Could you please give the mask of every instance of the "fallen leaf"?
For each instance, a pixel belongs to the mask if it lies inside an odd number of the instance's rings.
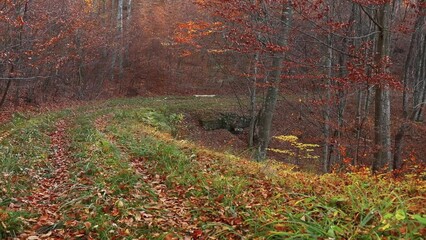
[[[141,221],[142,219],[142,217],[140,213],[138,212],[137,211],[134,215],[135,220],[137,221]]]
[[[286,230],[286,226],[283,224],[276,224],[274,227],[275,230],[278,231],[285,231]]]
[[[92,224],[89,222],[85,222],[84,225],[86,228],[86,229],[90,229],[90,228]]]
[[[41,239],[37,236],[30,236],[26,239],[29,240],[38,240]]]
[[[200,238],[201,237],[203,233],[202,230],[196,229],[198,230],[194,230],[192,236],[194,238]]]
[[[174,234],[170,233],[166,235],[164,239],[165,240],[173,240],[177,239]]]
[[[114,208],[111,213],[111,215],[115,217],[119,215],[120,213],[120,211],[116,208],[114,206]]]
[[[52,231],[49,231],[49,232],[40,236],[42,238],[46,238],[52,235]]]
[[[221,195],[220,195],[216,198],[216,202],[221,202],[223,200],[224,196],[222,193]]]
[[[124,207],[124,203],[120,200],[119,199],[116,203],[116,206],[120,208]]]

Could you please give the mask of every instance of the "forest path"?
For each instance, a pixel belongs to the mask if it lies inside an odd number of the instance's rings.
[[[28,195],[22,198],[21,202],[27,205],[27,209],[37,212],[40,216],[36,219],[29,219],[28,222],[31,226],[30,230],[22,234],[20,238],[34,239],[45,238],[52,238],[56,235],[63,235],[60,233],[63,222],[62,216],[59,212],[63,203],[61,199],[69,194],[70,190],[73,185],[70,179],[70,173],[69,169],[73,162],[72,158],[69,155],[68,149],[69,145],[69,141],[66,135],[66,130],[68,126],[68,121],[61,119],[55,123],[55,130],[49,134],[50,138],[50,154],[45,168],[40,168],[31,172],[31,177],[36,180],[35,186]]]
[[[194,207],[193,198],[188,198],[184,196],[192,189],[176,188],[168,188],[166,181],[167,177],[156,173],[155,166],[144,157],[133,157],[125,143],[121,142],[111,130],[110,126],[120,126],[120,124],[113,122],[114,115],[107,114],[97,117],[94,123],[95,127],[110,143],[120,149],[121,161],[128,163],[134,173],[138,179],[136,183],[136,189],[132,189],[126,197],[126,202],[133,202],[140,207],[143,206],[143,211],[132,211],[131,214],[136,222],[143,222],[150,227],[157,228],[166,233],[163,237],[170,239],[175,239],[176,235],[170,230],[179,231],[185,235],[184,239],[190,239],[195,236],[197,238],[201,231],[197,226],[197,220],[194,220],[191,212]],[[152,237],[162,237],[161,233],[152,233]],[[143,198],[143,201],[138,200],[139,196]]]

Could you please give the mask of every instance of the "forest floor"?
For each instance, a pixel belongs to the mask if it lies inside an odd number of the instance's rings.
[[[206,147],[198,144],[213,136],[200,134],[195,119],[190,117],[208,111],[216,112],[238,110],[234,100],[159,97],[112,100],[37,114],[16,113],[0,127],[0,239],[215,239],[421,239],[426,233],[426,182],[411,175],[399,180],[385,174],[372,177],[367,169],[352,173],[318,175],[295,171],[293,166],[271,161],[259,163],[247,160],[242,153],[237,156],[225,151],[214,151],[207,147],[219,147],[221,142],[238,145],[241,140],[228,132],[216,132],[222,136]]]

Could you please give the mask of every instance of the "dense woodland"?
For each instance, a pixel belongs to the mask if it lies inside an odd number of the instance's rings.
[[[424,152],[417,150],[424,142],[424,110],[426,95],[426,73],[425,2],[421,0],[401,1],[210,1],[151,1],[123,0],[99,1],[95,0],[77,1],[5,1],[1,2],[1,95],[0,106],[4,108],[25,104],[96,99],[114,96],[204,94],[234,94],[244,98],[244,109],[251,118],[248,140],[248,146],[256,149],[255,159],[264,159],[273,135],[296,135],[285,131],[285,124],[272,124],[278,99],[298,98],[285,112],[299,117],[299,131],[312,131],[304,140],[321,144],[323,171],[328,172],[335,164],[372,165],[375,171],[386,166],[393,170],[403,168],[405,159],[424,160]]]
[[[0,239],[165,239],[424,239],[426,229],[426,0],[0,0]]]
[[[105,0],[66,1],[6,0],[1,2],[0,30],[1,34],[0,53],[1,91],[0,106],[4,109],[25,105],[36,105],[74,100],[81,101],[119,96],[185,95],[194,94],[231,94],[237,96],[236,101],[242,101],[242,108],[251,120],[246,139],[248,146],[254,149],[253,159],[265,159],[271,141],[277,141],[274,136],[300,135],[302,141],[318,144],[321,149],[315,149],[324,172],[329,172],[335,166],[372,166],[374,171],[386,168],[396,170],[424,160],[424,109],[426,97],[426,42],[425,21],[426,3],[422,0],[369,1],[365,0],[349,1],[260,1],[238,0],[229,1]],[[274,123],[274,115],[294,115],[280,120],[292,122],[286,130],[286,123]],[[277,100],[290,102],[287,108],[277,107]],[[309,134],[297,134],[306,130]]]

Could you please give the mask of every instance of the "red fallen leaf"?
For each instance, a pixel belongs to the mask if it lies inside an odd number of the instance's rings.
[[[86,221],[89,217],[90,216],[84,214],[83,216],[82,214],[80,219],[83,221]]]
[[[420,234],[424,236],[426,235],[426,228],[421,228],[419,231]]]
[[[217,202],[221,202],[223,200],[224,196],[223,194],[219,195],[215,200]]]
[[[128,185],[126,184],[119,184],[119,188],[122,190],[124,190],[128,189]]]
[[[197,239],[201,237],[203,233],[202,230],[196,229],[198,230],[194,230],[192,236],[193,238]]]
[[[278,231],[285,231],[286,230],[286,226],[282,224],[276,224],[274,227],[275,230]]]
[[[109,213],[113,210],[111,208],[113,207],[109,205],[105,205],[107,206],[103,206],[103,212],[105,213]]]

